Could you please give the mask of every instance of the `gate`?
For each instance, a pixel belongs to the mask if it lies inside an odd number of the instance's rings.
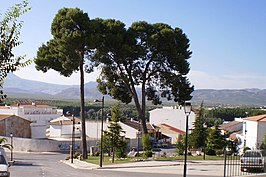
[[[224,177],[228,177],[255,176],[266,176],[264,162],[265,164],[264,160],[260,159],[259,160],[256,156],[256,154],[251,153],[250,157],[247,158],[243,157],[238,156],[240,155],[229,154],[228,152],[224,154]]]

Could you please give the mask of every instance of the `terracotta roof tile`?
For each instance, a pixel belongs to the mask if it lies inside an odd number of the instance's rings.
[[[244,120],[247,120],[261,122],[266,122],[266,114],[262,115],[255,116],[244,118]]]
[[[161,128],[165,128],[171,131],[181,134],[185,134],[185,132],[177,128],[171,126],[167,124],[161,124],[160,126]]]

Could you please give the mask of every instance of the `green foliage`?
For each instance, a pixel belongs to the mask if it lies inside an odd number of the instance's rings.
[[[244,108],[239,107],[235,108],[222,108],[218,107],[220,108],[216,108],[206,111],[206,117],[213,118],[219,118],[225,121],[233,121],[235,117],[240,117],[244,118],[248,116],[254,116],[258,115],[265,114],[265,111],[260,109],[252,108],[248,108],[242,107]]]
[[[147,150],[143,152],[143,157],[146,158],[152,157],[152,150]]]
[[[100,24],[101,36],[99,39],[101,45],[97,46],[95,59],[101,63],[100,67],[102,68],[101,74],[97,82],[99,83],[98,88],[103,94],[109,94],[115,99],[120,100],[125,103],[130,103],[133,99],[138,112],[138,116],[142,122],[143,130],[146,135],[147,131],[145,115],[146,103],[146,99],[156,105],[161,103],[161,91],[163,91],[162,96],[166,96],[168,100],[173,100],[182,104],[186,100],[190,100],[192,92],[194,88],[190,84],[186,76],[189,71],[189,65],[188,60],[191,54],[189,47],[189,41],[181,29],[177,28],[172,28],[168,25],[163,23],[151,24],[143,21],[135,22],[126,30],[125,24],[119,21],[113,20],[100,20],[96,21]],[[137,93],[136,87],[141,87],[141,93]]]
[[[207,133],[207,129],[208,128],[204,127],[205,121],[206,120],[205,117],[204,112],[203,103],[202,103],[197,114],[196,121],[195,119],[194,125],[194,129],[192,129],[192,131],[189,137],[189,141],[191,146],[194,148],[200,148],[204,147],[205,143],[206,140],[208,135]]]
[[[92,72],[93,64],[90,59],[94,52],[93,36],[95,32],[88,16],[88,14],[77,8],[61,8],[58,12],[53,20],[51,27],[51,31],[53,38],[45,44],[38,48],[37,56],[34,60],[36,65],[36,69],[41,71],[46,72],[50,69],[57,71],[62,75],[69,77],[73,72],[78,71],[80,72],[80,108],[82,124],[82,145],[83,159],[87,159],[87,149],[85,129],[85,115],[84,86],[84,65],[87,72]]]
[[[142,137],[142,145],[144,149],[144,151],[147,151],[152,149],[152,142],[151,142],[149,134],[143,134]]]
[[[182,135],[179,134],[178,137],[176,146],[176,150],[178,155],[183,155],[184,153],[185,148],[184,145],[184,140],[182,136]]]
[[[2,147],[7,148],[11,150],[13,148],[11,144],[6,144],[7,140],[6,138],[0,138],[0,147]]]
[[[222,132],[220,131],[218,126],[215,126],[215,128],[210,130],[209,135],[207,139],[207,149],[210,150],[214,150],[214,151],[223,149],[226,145],[226,137],[220,133]]]
[[[13,50],[22,43],[19,39],[21,29],[23,25],[23,21],[19,21],[19,17],[31,9],[29,8],[28,7],[28,1],[26,0],[13,6],[9,9],[7,11],[4,15],[5,16],[0,16],[0,63],[1,67],[0,72],[0,100],[1,100],[7,97],[3,93],[3,89],[2,91],[4,80],[9,72],[13,72],[17,70],[22,67],[24,67],[30,64],[31,62],[30,60],[26,61],[23,61],[24,58],[25,60],[25,56],[21,56],[15,57]]]
[[[109,151],[109,153],[111,149],[113,156],[113,163],[115,155],[118,155],[120,157],[124,157],[126,152],[127,144],[124,137],[120,134],[125,133],[122,128],[119,124],[120,119],[122,119],[120,109],[119,104],[117,104],[113,106],[112,111],[112,115],[111,120],[112,120],[109,126],[108,125],[108,130],[104,131],[104,149]],[[118,154],[115,153],[119,152],[118,153]]]

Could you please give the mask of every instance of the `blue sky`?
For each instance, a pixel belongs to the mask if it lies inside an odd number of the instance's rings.
[[[142,20],[152,23],[162,22],[183,29],[190,41],[190,49],[193,53],[189,61],[191,68],[189,75],[189,79],[196,89],[209,88],[219,89],[266,88],[266,62],[265,58],[266,54],[266,1],[262,0],[182,0],[169,0],[165,1],[153,0],[57,0],[31,0],[29,5],[33,8],[29,12],[21,17],[24,22],[20,40],[24,43],[16,50],[16,54],[25,54],[30,58],[35,57],[38,48],[42,43],[46,43],[51,38],[50,29],[51,23],[58,10],[63,7],[77,7],[88,13],[90,18],[112,18],[123,21],[128,27],[133,22]],[[36,71],[33,65],[14,73],[23,78],[33,80],[39,80],[51,83],[66,84],[79,84],[79,78],[78,74],[74,74],[71,78],[66,78],[55,72],[51,71],[45,74],[40,71]],[[0,12],[4,13],[7,8],[16,3],[22,1],[14,0],[1,0],[0,4],[1,8]],[[97,74],[86,74],[86,81],[95,80]]]

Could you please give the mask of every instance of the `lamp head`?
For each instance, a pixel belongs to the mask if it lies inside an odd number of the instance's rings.
[[[192,109],[192,106],[190,102],[185,102],[184,105],[184,110],[186,114],[190,114]]]

